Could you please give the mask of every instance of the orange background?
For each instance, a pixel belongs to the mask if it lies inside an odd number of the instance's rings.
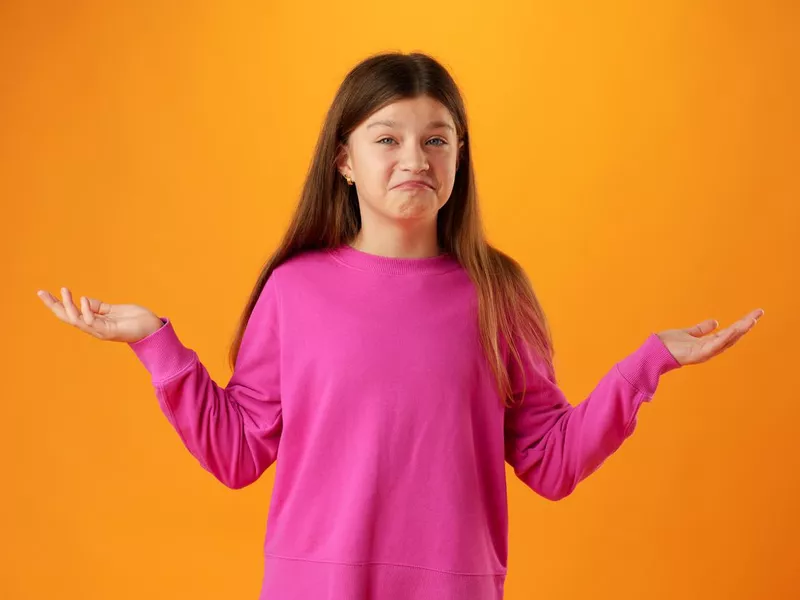
[[[127,346],[97,341],[56,320],[34,295],[41,287],[57,294],[60,286],[112,302],[134,302],[171,317],[184,343],[196,350],[218,383],[227,382],[226,354],[237,320],[263,259],[274,248],[294,206],[325,111],[346,71],[373,51],[422,50],[442,59],[461,86],[467,102],[479,190],[490,240],[525,264],[553,326],[560,383],[573,404],[583,399],[610,367],[654,332],[716,318],[725,326],[755,307],[766,311],[757,327],[724,355],[665,375],[652,403],[644,407],[636,433],[605,465],[562,502],[550,504],[509,475],[511,522],[507,599],[800,598],[797,336],[799,229],[800,14],[794,1],[711,2],[434,2],[262,3],[32,2],[0,2],[0,187],[6,323],[3,357],[5,384],[0,452],[3,481],[0,557],[0,598],[257,598],[262,572],[261,552],[274,469],[249,488],[234,493],[196,464],[157,407],[148,376]]]

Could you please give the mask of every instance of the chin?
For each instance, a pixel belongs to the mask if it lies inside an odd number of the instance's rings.
[[[423,219],[429,217],[435,217],[438,210],[437,206],[435,204],[428,202],[410,202],[406,201],[397,206],[394,212],[397,219]]]

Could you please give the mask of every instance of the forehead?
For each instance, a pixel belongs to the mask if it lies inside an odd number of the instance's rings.
[[[378,110],[368,117],[360,126],[364,129],[376,129],[380,127],[445,127],[455,132],[455,126],[452,116],[446,107],[438,101],[427,96],[422,96],[415,98],[398,100],[387,105]]]

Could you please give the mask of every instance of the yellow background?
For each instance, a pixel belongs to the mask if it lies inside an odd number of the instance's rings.
[[[507,599],[800,598],[797,309],[799,201],[800,14],[796,1],[500,2],[287,2],[6,2],[0,3],[0,186],[5,310],[4,377],[1,435],[0,598],[257,598],[262,572],[262,544],[274,470],[246,490],[228,491],[194,461],[158,409],[147,374],[127,346],[97,341],[60,322],[36,299],[35,290],[69,288],[114,303],[139,303],[173,319],[181,339],[198,353],[218,383],[227,381],[226,353],[238,317],[262,262],[288,224],[326,108],[345,72],[373,51],[428,51],[449,67],[466,96],[478,184],[490,240],[526,266],[553,326],[560,383],[573,404],[583,399],[613,364],[642,343],[648,333],[716,318],[725,326],[755,307],[766,311],[757,327],[724,355],[665,375],[652,403],[644,407],[635,435],[570,497],[556,504],[541,499],[509,474],[511,522]]]

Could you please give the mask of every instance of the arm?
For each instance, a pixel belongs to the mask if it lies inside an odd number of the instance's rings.
[[[651,399],[656,390],[660,375],[681,366],[655,333],[651,334],[636,351],[616,363],[600,381],[588,397],[575,407],[571,405],[556,383],[555,375],[546,368],[540,359],[523,361],[528,389],[522,390],[522,375],[514,359],[509,367],[516,399],[523,403],[506,409],[505,424],[505,458],[520,479],[529,487],[545,498],[556,501],[571,494],[579,483],[599,468],[604,461],[620,447],[624,440],[633,433],[641,404]]]
[[[279,379],[278,298],[273,275],[267,281],[251,315],[243,336],[234,372],[227,386],[223,388],[214,382],[194,351],[184,346],[178,338],[170,321],[166,318],[162,327],[150,335],[129,345],[150,374],[160,407],[186,447],[202,466],[228,487],[238,489],[253,483],[276,459],[282,427]]]

